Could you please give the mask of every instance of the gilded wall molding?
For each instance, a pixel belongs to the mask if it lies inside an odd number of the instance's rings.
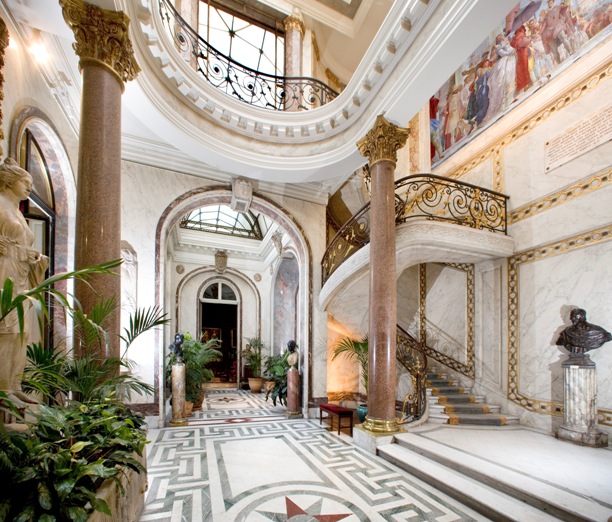
[[[362,156],[367,157],[371,168],[376,163],[382,161],[390,161],[397,164],[397,151],[401,148],[405,146],[409,133],[409,129],[399,127],[387,121],[382,114],[377,117],[373,127],[366,135],[366,136],[357,142],[357,146]]]
[[[419,264],[419,309],[420,313],[419,330],[420,340],[426,349],[425,351],[428,356],[440,362],[448,367],[473,379],[475,379],[475,269],[473,264],[457,263],[436,263],[438,264],[465,272],[466,276],[466,332],[465,345],[466,362],[463,363],[427,345],[427,330],[426,301],[427,297],[426,264]]]
[[[81,69],[85,63],[96,63],[103,66],[115,75],[123,86],[124,82],[135,79],[140,70],[135,58],[133,48],[128,34],[129,18],[125,13],[118,11],[109,11],[86,3],[81,0],[59,0],[66,23],[73,30],[76,42],[72,45],[80,60],[79,65]]]
[[[495,191],[503,191],[503,184],[504,174],[503,161],[498,162],[498,156],[503,153],[504,148],[528,133],[541,123],[545,121],[552,115],[567,107],[597,87],[605,80],[609,79],[612,74],[612,60],[596,72],[584,80],[565,91],[533,116],[524,120],[492,145],[474,155],[463,164],[452,172],[448,177],[459,179],[489,158],[494,158],[493,186]]]
[[[3,155],[2,142],[5,136],[2,126],[3,120],[2,103],[4,99],[4,76],[3,72],[5,63],[5,52],[9,42],[9,32],[5,22],[1,17],[0,20],[0,159]]]
[[[583,196],[605,187],[612,183],[612,168],[608,168],[593,175],[537,200],[522,206],[508,213],[508,226],[560,205],[566,202]]]
[[[519,389],[519,353],[520,349],[519,342],[520,335],[519,326],[519,271],[521,265],[558,255],[563,254],[579,249],[612,240],[612,224],[608,226],[557,241],[546,245],[516,254],[508,259],[508,389],[507,398],[530,411],[559,416],[563,416],[563,404],[529,397],[521,393]],[[600,409],[598,413],[599,423],[612,426],[612,411]]]

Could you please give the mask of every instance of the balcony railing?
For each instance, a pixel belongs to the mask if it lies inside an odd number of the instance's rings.
[[[180,15],[169,0],[159,0],[159,9],[162,21],[173,40],[179,53],[212,85],[223,92],[238,99],[243,102],[266,109],[284,111],[312,109],[326,104],[338,96],[338,93],[317,79],[305,77],[287,77],[271,75],[254,70],[237,62],[220,52],[203,39]]]
[[[507,230],[507,202],[508,196],[470,184],[430,174],[416,174],[398,180],[395,184],[395,220],[398,225],[414,218],[424,218],[437,221],[446,221],[480,230],[486,230],[506,234]],[[367,203],[338,231],[327,248],[322,260],[322,280],[323,284],[342,263],[370,241],[370,203]]]

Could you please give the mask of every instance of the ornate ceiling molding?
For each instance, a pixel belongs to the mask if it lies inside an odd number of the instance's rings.
[[[176,135],[173,145],[213,166],[240,175],[277,182],[318,181],[347,175],[364,162],[355,145],[373,125],[376,115],[384,113],[387,120],[403,125],[426,103],[431,93],[481,41],[497,20],[501,20],[513,5],[513,0],[502,0],[494,3],[483,0],[432,0],[426,4],[419,0],[397,1],[347,87],[333,102],[314,110],[289,113],[269,111],[247,105],[230,97],[204,82],[175,49],[161,25],[155,2],[148,0],[121,1],[133,21],[133,39],[139,61],[146,73],[138,76],[139,89],[128,101],[137,105],[145,96],[149,102],[138,108],[147,126],[171,126]],[[423,82],[415,80],[418,75],[424,75]]]

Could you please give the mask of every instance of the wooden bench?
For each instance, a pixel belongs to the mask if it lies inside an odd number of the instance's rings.
[[[334,427],[334,418],[337,418],[338,424],[338,433],[339,435],[342,428],[350,428],[350,432],[351,438],[353,433],[353,418],[354,410],[334,404],[326,404],[328,403],[319,405],[320,411],[320,425],[324,419],[330,419],[330,426],[333,431]],[[348,418],[350,423],[348,426],[342,426],[342,419]],[[329,415],[323,418],[323,412],[325,412]]]

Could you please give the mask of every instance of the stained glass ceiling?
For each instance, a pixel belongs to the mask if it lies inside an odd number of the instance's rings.
[[[269,228],[270,224],[268,220],[262,215],[249,210],[245,213],[237,212],[225,205],[205,207],[193,210],[182,218],[179,224],[181,228],[225,235],[259,240],[263,240]]]

